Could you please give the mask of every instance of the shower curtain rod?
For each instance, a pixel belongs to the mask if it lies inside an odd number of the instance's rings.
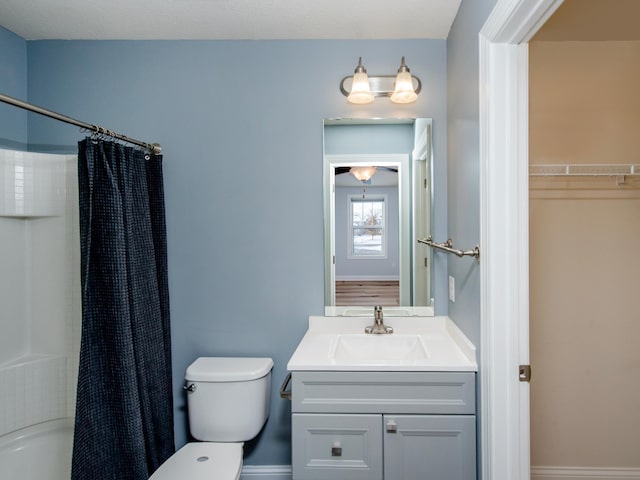
[[[161,145],[157,143],[151,144],[134,139],[97,125],[86,123],[58,113],[36,106],[12,97],[0,93],[0,101],[42,115],[73,125],[83,128],[101,135],[105,135],[125,142],[143,147],[154,154],[161,154]]]

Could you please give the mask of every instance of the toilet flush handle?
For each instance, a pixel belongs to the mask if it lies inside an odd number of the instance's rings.
[[[187,384],[183,386],[183,389],[190,393],[191,393],[195,392],[197,387],[195,383],[190,383],[192,384]]]

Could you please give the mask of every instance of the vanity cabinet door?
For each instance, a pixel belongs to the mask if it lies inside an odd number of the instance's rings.
[[[396,480],[476,480],[476,420],[474,415],[385,415],[383,420],[384,426],[384,478]]]
[[[302,414],[292,414],[292,467],[294,480],[381,480],[383,467],[382,438],[382,415]]]

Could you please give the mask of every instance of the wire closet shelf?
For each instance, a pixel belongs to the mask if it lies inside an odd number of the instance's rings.
[[[593,176],[591,177],[606,176],[612,177],[621,176],[640,176],[640,163],[638,164],[533,164],[529,166],[529,175],[533,177],[550,177]]]

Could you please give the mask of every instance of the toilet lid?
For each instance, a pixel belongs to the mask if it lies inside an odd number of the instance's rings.
[[[266,376],[271,370],[273,366],[273,360],[268,357],[255,358],[241,357],[201,357],[197,359],[187,368],[185,378],[187,381],[198,382],[223,382],[255,380]]]
[[[160,466],[151,476],[149,480],[238,480],[242,465],[243,443],[236,443],[191,442],[185,445]]]

